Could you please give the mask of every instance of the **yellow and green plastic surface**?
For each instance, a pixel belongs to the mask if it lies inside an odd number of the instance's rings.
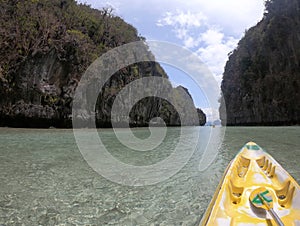
[[[300,226],[300,187],[290,174],[270,155],[266,152],[254,142],[248,142],[231,162],[228,166],[209,206],[201,221],[200,225],[227,226],[225,225],[236,226],[248,226],[253,225],[266,226],[279,225],[268,210],[272,209],[280,219],[284,225],[291,226]],[[259,208],[265,204],[266,208]]]

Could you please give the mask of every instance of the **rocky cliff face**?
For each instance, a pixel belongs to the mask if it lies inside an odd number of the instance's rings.
[[[77,5],[74,0],[17,1],[1,1],[0,20],[3,25],[0,31],[0,96],[0,126],[29,127],[71,127],[72,105],[74,93],[82,75],[89,65],[100,55],[113,48],[129,42],[143,40],[143,38],[138,36],[136,29],[126,23],[120,18],[112,15],[110,8],[101,11],[95,10],[85,5]],[[156,62],[142,62],[122,69],[113,76],[99,95],[96,107],[96,122],[99,127],[110,127],[110,111],[115,97],[122,88],[133,80],[147,76],[157,76],[167,78],[166,74]],[[180,125],[180,119],[174,108],[163,99],[150,97],[143,100],[134,107],[131,113],[131,126],[146,126],[153,117],[160,117],[166,120],[167,125]],[[205,114],[199,113],[200,118],[199,122],[190,121],[190,125],[204,124]]]
[[[268,0],[266,3],[266,11],[264,17],[256,26],[248,30],[245,35],[239,43],[237,47],[230,56],[225,68],[223,80],[221,87],[225,101],[225,103],[221,103],[220,113],[226,106],[227,114],[227,125],[287,125],[300,124],[300,0]],[[221,119],[225,119],[225,114],[221,114]]]

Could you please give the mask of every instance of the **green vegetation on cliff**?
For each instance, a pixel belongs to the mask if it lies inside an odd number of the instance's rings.
[[[111,48],[115,47],[128,42],[140,40],[142,38],[137,36],[137,32],[135,28],[125,22],[119,17],[113,15],[111,9],[95,10],[86,5],[78,4],[73,0],[26,0],[22,1],[16,0],[1,0],[0,17],[1,24],[0,37],[0,46],[1,78],[14,79],[9,76],[15,76],[13,72],[17,72],[22,63],[35,56],[45,54],[54,49],[59,60],[71,63],[76,67],[70,68],[71,72],[82,73],[88,65],[100,55]]]
[[[230,56],[226,65],[222,84],[221,88],[224,96],[225,103],[221,103],[221,112],[226,108],[227,112],[227,125],[285,125],[300,124],[300,0],[267,0],[265,3],[265,13],[263,18],[258,24],[247,31],[237,47]],[[224,122],[225,115],[221,113],[221,116]]]
[[[0,126],[33,127],[70,127],[71,123],[73,94],[82,75],[90,64],[101,55],[109,50],[130,42],[144,40],[144,38],[139,36],[136,29],[113,14],[112,9],[107,8],[100,10],[93,9],[86,5],[77,3],[73,0],[0,0],[0,96]],[[147,76],[156,76],[168,78],[166,74],[158,63],[145,61],[124,68],[112,76],[100,93],[96,108],[97,126],[110,126],[110,114],[111,106],[118,92],[127,84],[135,79]],[[178,125],[178,115],[171,106],[162,100],[150,98],[151,100],[144,101],[146,106],[135,107],[132,114],[136,117],[136,113],[145,112],[139,121],[134,120],[136,126],[146,125],[153,116],[160,116],[166,119],[169,125]],[[205,124],[202,120],[199,124]],[[147,109],[142,112],[141,108]]]

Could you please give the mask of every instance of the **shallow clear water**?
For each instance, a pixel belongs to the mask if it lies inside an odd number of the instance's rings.
[[[203,172],[199,172],[199,163],[203,153],[202,147],[197,148],[188,162],[177,174],[157,184],[137,187],[121,185],[104,178],[93,170],[83,158],[76,144],[72,130],[58,130],[54,129],[46,130],[16,129],[0,128],[0,225],[162,225],[197,225],[200,221],[203,214],[228,163],[245,143],[251,140],[257,143],[266,150],[300,183],[300,127],[228,127],[217,156],[208,169]],[[99,130],[105,146],[114,157],[125,163],[138,166],[154,164],[166,158],[172,154],[172,149],[177,145],[179,133],[177,128],[169,128],[167,137],[162,144],[152,151],[144,152],[139,152],[124,148],[115,136],[113,130]],[[145,140],[149,135],[149,130],[144,128],[134,130],[134,135]],[[205,139],[208,128],[204,128],[199,139]],[[224,130],[224,128],[213,128],[217,130]],[[193,127],[192,131],[200,128]]]

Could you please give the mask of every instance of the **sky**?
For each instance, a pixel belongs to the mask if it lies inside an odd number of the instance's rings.
[[[78,2],[85,3],[95,8],[100,9],[104,7],[110,7],[114,8],[114,14],[121,17],[128,23],[137,28],[139,34],[149,40],[153,40],[170,42],[188,49],[196,54],[200,59],[209,69],[217,82],[219,90],[225,65],[229,54],[237,47],[237,43],[243,36],[246,30],[255,25],[262,19],[264,11],[264,0],[146,0],[110,0],[106,1],[96,0],[78,0]],[[190,92],[197,107],[199,107],[206,113],[208,120],[214,120],[219,118],[218,109],[212,108],[203,96],[203,90],[199,90],[199,88],[188,75],[179,70],[166,65],[162,65],[174,86],[181,85],[185,86]],[[221,91],[216,95],[216,99],[220,95]]]

